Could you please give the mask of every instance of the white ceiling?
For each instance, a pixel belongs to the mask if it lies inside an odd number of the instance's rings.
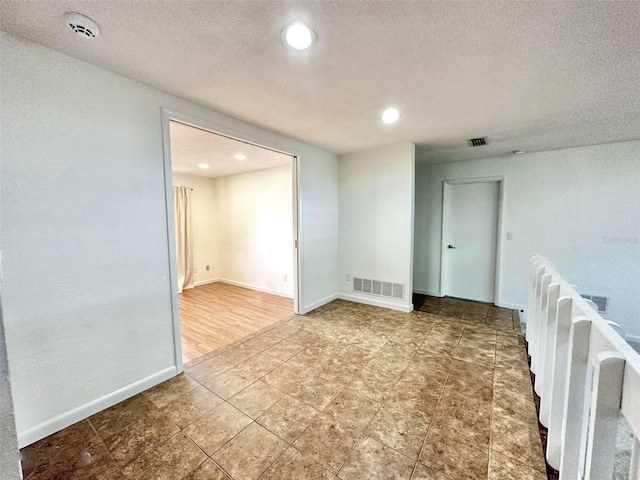
[[[0,11],[2,29],[233,116],[339,153],[410,140],[418,144],[418,158],[428,162],[452,161],[500,155],[516,149],[536,151],[640,138],[640,1],[577,2],[351,1],[181,1],[63,0],[47,1],[1,0]],[[317,44],[308,52],[293,52],[281,43],[280,30],[292,20],[305,20],[318,34]],[[85,14],[98,22],[103,34],[96,40],[77,39],[62,22],[62,15],[69,10]],[[404,115],[396,125],[382,125],[378,116],[387,107],[396,106]],[[465,139],[487,135],[489,146],[469,148]]]
[[[243,142],[194,127],[171,121],[170,126],[170,136],[172,171],[214,178],[291,164],[292,157],[288,155]],[[233,157],[238,154],[243,154],[246,158],[242,160],[238,160]],[[202,169],[197,166],[203,163],[209,165],[209,169]]]

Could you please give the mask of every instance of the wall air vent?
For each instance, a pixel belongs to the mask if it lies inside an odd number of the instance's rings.
[[[469,139],[468,142],[471,147],[473,147],[482,146],[487,144],[487,140],[486,137],[479,137],[481,138],[477,138]]]
[[[404,290],[404,284],[390,282],[377,280],[366,279],[358,277],[352,277],[352,291],[355,292],[396,299],[403,300],[405,295]]]
[[[596,295],[585,294],[581,294],[581,298],[582,297],[593,302],[597,307],[597,313],[608,313],[609,297],[602,296]]]

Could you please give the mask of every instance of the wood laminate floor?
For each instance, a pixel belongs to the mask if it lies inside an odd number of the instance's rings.
[[[185,363],[225,346],[293,314],[293,299],[273,295],[218,282],[186,290],[179,296],[182,342],[182,356]]]

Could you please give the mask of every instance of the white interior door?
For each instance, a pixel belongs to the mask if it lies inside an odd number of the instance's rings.
[[[496,252],[498,219],[499,181],[488,181],[477,183],[445,183],[443,221],[443,280],[444,294],[448,296],[494,303]]]

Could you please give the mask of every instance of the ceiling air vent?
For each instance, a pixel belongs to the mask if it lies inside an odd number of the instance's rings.
[[[481,138],[477,138],[469,139],[468,142],[471,147],[473,147],[482,146],[487,144],[486,137],[479,137]]]
[[[69,27],[79,36],[85,38],[97,38],[100,34],[100,30],[97,24],[89,18],[74,12],[67,12],[64,16],[64,20]]]

